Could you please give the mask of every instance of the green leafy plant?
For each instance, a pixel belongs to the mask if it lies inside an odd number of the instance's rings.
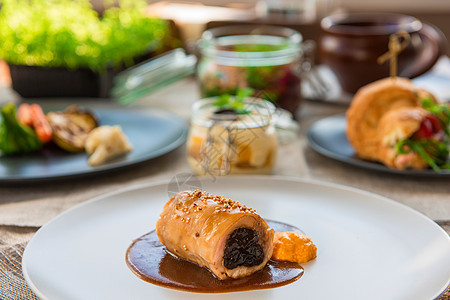
[[[250,88],[244,88],[246,89],[241,89],[237,91],[236,96],[232,96],[229,94],[223,94],[218,97],[212,104],[221,110],[230,110],[237,114],[248,114],[251,112],[245,108],[244,100],[253,94],[254,90]]]
[[[16,118],[16,110],[14,104],[10,103],[1,108],[0,139],[0,151],[4,154],[11,154],[31,152],[41,148],[42,144],[35,133],[31,128],[21,125]]]
[[[158,51],[168,40],[168,24],[163,20],[156,18],[150,18],[145,15],[146,0],[117,0],[119,6],[113,6],[112,1],[101,17],[93,10],[89,0],[0,0],[1,7],[0,14],[0,58],[11,64],[50,67],[60,67],[75,68],[86,67],[96,71],[103,71],[108,67],[116,67],[133,64],[133,59],[151,51]]]

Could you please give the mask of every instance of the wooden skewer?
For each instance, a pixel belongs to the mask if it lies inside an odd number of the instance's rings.
[[[382,64],[389,60],[390,60],[390,76],[394,79],[397,75],[397,58],[400,53],[409,45],[410,40],[410,36],[406,31],[401,31],[390,36],[388,47],[389,51],[378,57],[377,62],[378,64]],[[402,43],[399,39],[403,39]]]

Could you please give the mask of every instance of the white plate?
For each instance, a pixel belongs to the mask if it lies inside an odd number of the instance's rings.
[[[200,294],[183,292],[159,287],[138,279],[125,265],[125,251],[134,239],[153,229],[164,204],[168,198],[168,190],[177,189],[166,183],[130,189],[91,200],[63,214],[40,229],[27,246],[23,259],[23,273],[28,283],[39,296],[45,299],[213,299],[245,299],[256,297],[264,299],[432,299],[439,295],[450,282],[450,238],[441,228],[428,218],[403,205],[379,196],[351,188],[323,183],[271,177],[227,177],[214,180],[203,178],[201,184],[204,190],[217,194],[222,194],[255,209],[263,217],[288,223],[298,227],[313,239],[318,248],[318,258],[312,262],[304,264],[305,273],[299,281],[279,288],[230,294]]]

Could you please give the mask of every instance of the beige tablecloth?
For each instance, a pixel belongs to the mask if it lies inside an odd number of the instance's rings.
[[[75,205],[98,195],[132,185],[159,180],[169,180],[178,174],[191,172],[186,160],[185,146],[159,158],[128,169],[93,177],[62,181],[32,184],[0,184],[0,299],[34,299],[21,281],[13,278],[20,277],[20,254],[25,244],[38,228],[57,215]],[[306,133],[309,126],[315,121],[327,116],[342,113],[347,109],[345,105],[314,102],[306,102],[301,111],[300,118],[301,129],[297,138],[281,145],[274,174],[319,180],[351,186],[379,194],[410,206],[434,220],[449,232],[450,228],[450,182],[448,178],[432,178],[401,176],[377,172],[350,166],[322,156],[311,149],[307,144]],[[144,111],[156,108],[168,110],[188,120],[190,112],[190,106],[198,97],[198,91],[193,78],[183,80],[139,101],[129,108]],[[102,100],[77,100],[76,102],[93,107],[115,107],[114,102]],[[0,104],[16,97],[9,89],[2,89],[0,93]],[[62,105],[73,103],[74,100],[57,102]],[[449,299],[444,294],[440,299]]]

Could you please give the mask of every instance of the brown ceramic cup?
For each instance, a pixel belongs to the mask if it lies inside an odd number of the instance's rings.
[[[398,76],[412,78],[421,75],[431,68],[445,51],[446,39],[442,32],[434,26],[423,23],[414,17],[405,15],[380,13],[364,14],[338,14],[324,18],[321,22],[322,34],[319,47],[321,61],[330,67],[337,77],[344,92],[354,93],[362,86],[379,79],[389,76],[389,62],[379,65],[376,58],[388,51],[389,36],[400,31],[405,31],[411,35],[410,44],[398,55]]]

